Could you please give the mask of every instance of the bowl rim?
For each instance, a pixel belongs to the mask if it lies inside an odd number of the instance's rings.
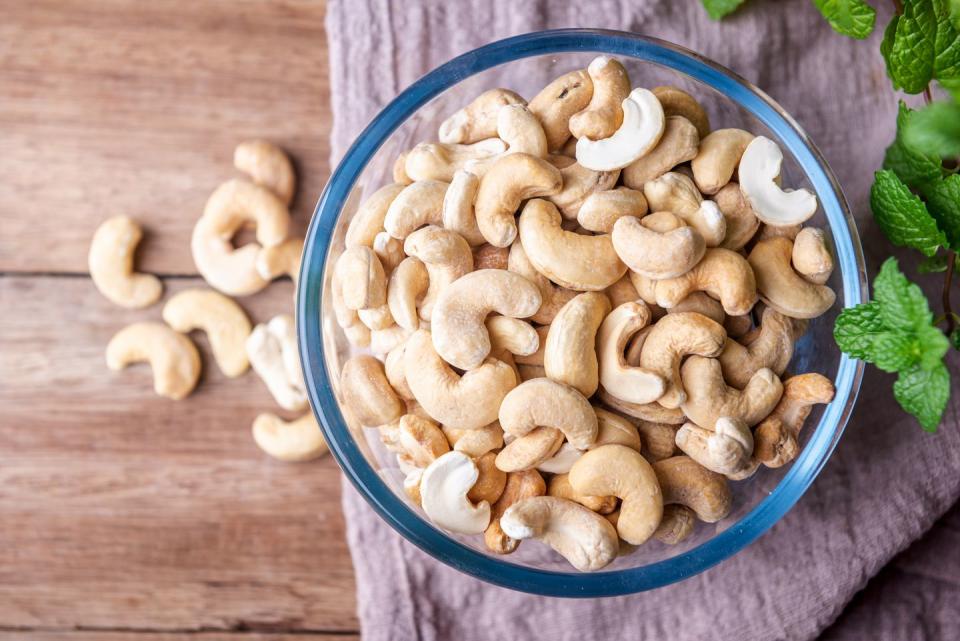
[[[595,29],[564,29],[533,32],[496,41],[455,57],[414,82],[383,109],[359,135],[332,174],[318,202],[306,236],[296,303],[297,334],[304,377],[311,405],[334,456],[348,478],[379,516],[409,541],[433,557],[469,575],[500,586],[531,593],[562,597],[597,597],[629,594],[656,588],[691,577],[723,561],[756,540],[793,507],[825,465],[847,423],[859,391],[865,365],[842,354],[834,381],[836,393],[802,452],[770,494],[736,522],[698,546],[667,559],[642,566],[587,574],[536,569],[482,553],[439,531],[395,494],[368,462],[347,427],[332,389],[324,355],[321,313],[324,268],[332,235],[343,204],[360,174],[385,140],[425,103],[463,79],[493,67],[527,57],[563,53],[594,52],[623,56],[667,67],[715,89],[744,108],[780,138],[810,180],[829,222],[841,271],[845,308],[866,301],[868,288],[863,256],[856,227],[839,184],[823,157],[796,122],[769,96],[726,68],[683,47],[651,37],[625,32]]]

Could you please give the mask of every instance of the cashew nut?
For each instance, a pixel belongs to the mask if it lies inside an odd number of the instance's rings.
[[[688,272],[675,278],[657,281],[655,285],[656,303],[662,307],[669,309],[696,291],[703,291],[715,298],[719,299],[726,313],[733,316],[744,315],[750,311],[757,299],[757,281],[754,275],[754,270],[744,257],[737,253],[726,249],[714,248],[706,251],[702,260]],[[638,280],[636,273],[630,275],[638,291],[645,288]]]
[[[806,189],[784,190],[776,183],[780,174],[783,156],[779,146],[773,141],[763,136],[758,136],[752,140],[743,153],[739,163],[738,172],[741,190],[749,202],[756,216],[764,223],[780,226],[801,224],[814,215],[818,206],[816,197]]]
[[[490,504],[484,500],[476,505],[468,499],[467,494],[477,481],[479,474],[476,464],[468,457],[461,452],[451,451],[437,458],[425,469],[420,482],[421,503],[424,511],[433,522],[440,527],[453,532],[465,534],[480,534],[486,529],[490,521]]]
[[[688,423],[682,426],[676,435],[676,445],[688,456],[707,469],[720,474],[736,474],[743,471],[749,467],[754,448],[753,434],[747,424],[736,418],[721,417],[717,420],[713,430],[707,430],[693,423]]]
[[[151,322],[138,322],[127,326],[114,335],[106,348],[106,361],[110,370],[119,371],[131,363],[149,362],[153,372],[155,393],[177,400],[187,397],[196,385],[201,369],[201,363],[198,351],[192,341],[186,336],[161,323]]]
[[[654,538],[668,545],[675,545],[688,538],[693,531],[695,524],[695,513],[685,506],[677,504],[664,505],[663,516],[660,524],[654,534]]]
[[[507,478],[507,473],[497,468],[495,464],[496,453],[490,452],[475,459],[475,463],[478,469],[478,479],[468,493],[467,498],[473,503],[485,502],[492,505],[497,501],[504,491]]]
[[[375,237],[384,229],[384,221],[389,207],[396,197],[402,192],[406,185],[397,183],[387,185],[377,190],[365,201],[358,208],[348,226],[345,237],[345,244],[347,248],[358,246],[372,247]]]
[[[641,217],[647,213],[647,202],[642,192],[624,187],[619,187],[614,189],[593,192],[584,200],[577,213],[577,220],[586,230],[602,233],[610,233],[617,219],[627,216]]]
[[[507,144],[498,138],[490,138],[468,145],[436,143],[422,143],[417,145],[407,153],[404,169],[407,175],[415,181],[440,181],[447,183],[451,181],[456,171],[470,168],[471,164],[480,161],[484,161],[506,152]]]
[[[609,235],[588,236],[564,230],[561,226],[561,215],[553,204],[541,199],[529,200],[524,208],[518,224],[522,244],[529,260],[539,272],[555,283],[570,289],[592,291],[602,290],[619,280],[627,269],[616,253]]]
[[[560,475],[568,473],[570,468],[577,459],[584,453],[568,443],[563,443],[556,453],[548,459],[539,464],[536,468],[541,472]]]
[[[732,504],[732,497],[726,477],[708,470],[687,456],[676,456],[671,458],[655,462],[652,466],[655,472],[662,492],[664,505],[679,504],[690,508],[701,521],[712,523],[718,522],[729,514]]]
[[[723,243],[726,233],[726,220],[714,201],[704,201],[694,182],[687,175],[677,172],[668,172],[644,184],[643,189],[651,211],[669,211],[678,216],[702,235],[708,247],[716,247]]]
[[[579,571],[593,571],[603,568],[616,558],[619,547],[616,530],[604,517],[574,502],[556,497],[540,496],[523,499],[512,505],[500,518],[501,529],[510,537],[518,540],[537,539],[548,545],[566,559]]]
[[[683,412],[678,408],[665,408],[658,402],[643,404],[632,403],[619,399],[608,392],[601,387],[598,391],[597,395],[599,399],[606,406],[628,416],[645,421],[674,425],[682,424],[685,420]]]
[[[434,310],[441,295],[451,283],[473,270],[473,255],[466,241],[456,232],[431,225],[410,234],[404,242],[404,250],[408,256],[418,258],[424,265],[428,275],[428,286],[419,307],[420,318],[427,321],[433,318]]]
[[[576,147],[576,156],[579,163],[588,168],[600,171],[610,171],[624,168],[646,154],[657,145],[664,131],[665,125],[665,117],[660,102],[649,90],[638,88],[630,92],[629,96],[622,101],[623,121],[617,130],[609,137],[596,140],[586,137],[579,138]]]
[[[265,452],[278,460],[294,462],[313,460],[322,456],[328,452],[328,448],[316,419],[311,411],[299,418],[288,422],[273,414],[265,413],[258,415],[253,422],[252,431],[255,442]]]
[[[481,179],[475,202],[475,215],[478,226],[486,241],[497,247],[508,247],[517,236],[517,226],[513,216],[523,200],[556,193],[561,189],[563,181],[560,171],[543,159],[524,153],[508,154],[497,161]]]
[[[681,367],[681,375],[688,397],[680,406],[684,413],[691,421],[704,428],[714,430],[718,418],[727,417],[740,420],[752,427],[769,415],[780,399],[783,389],[780,379],[768,368],[759,369],[744,387],[742,391],[728,386],[724,381],[720,363],[717,359],[690,356]]]
[[[650,403],[662,397],[666,389],[665,382],[661,375],[649,370],[628,365],[625,356],[626,345],[630,338],[649,323],[650,317],[649,309],[641,302],[628,302],[619,306],[607,315],[602,324],[596,342],[599,355],[600,383],[607,392],[627,402],[641,404]]]
[[[508,554],[514,552],[520,542],[506,535],[500,526],[500,519],[506,510],[514,504],[524,499],[545,494],[546,488],[543,478],[535,469],[508,473],[504,489],[499,499],[493,505],[491,509],[491,521],[483,536],[488,549],[500,554]]]
[[[510,249],[497,247],[484,243],[473,250],[474,269],[478,270],[483,269],[508,269],[508,260]]]
[[[389,235],[385,230],[377,234],[374,239],[372,248],[388,276],[406,256],[404,249],[404,242]]]
[[[788,238],[776,237],[758,242],[751,251],[748,260],[756,276],[757,289],[763,302],[782,313],[793,318],[804,319],[816,318],[826,312],[835,302],[835,293],[829,287],[809,282],[800,276],[791,265],[793,244]]]
[[[571,137],[569,122],[572,116],[585,108],[592,98],[594,84],[586,70],[577,70],[560,76],[548,85],[528,103],[528,107],[540,120],[547,138],[549,150],[559,149]]]
[[[280,406],[287,410],[298,411],[307,407],[306,391],[299,359],[293,318],[288,315],[278,315],[265,324],[258,324],[247,338],[245,346],[248,359],[254,370],[264,382]]]
[[[537,117],[523,104],[502,105],[497,114],[497,136],[508,144],[507,153],[526,153],[544,159],[548,153],[547,139],[544,130]]]
[[[363,324],[364,324],[372,330],[384,330],[390,328],[396,324],[387,304],[374,308],[357,310],[358,316]]]
[[[617,531],[620,538],[631,544],[640,545],[652,536],[660,522],[663,510],[663,499],[656,475],[652,467],[637,451],[621,445],[610,444],[588,451],[574,464],[569,473],[570,484],[577,493],[598,496],[615,496],[621,499],[620,514],[617,524]]]
[[[261,277],[269,281],[285,275],[291,278],[295,287],[298,280],[304,243],[302,238],[291,238],[278,245],[263,248],[257,257],[255,264],[256,270]]]
[[[262,278],[256,268],[257,257],[262,248],[280,244],[286,239],[289,227],[289,214],[284,204],[268,190],[246,181],[236,179],[227,181],[215,190],[208,200],[203,213],[194,228],[191,244],[193,258],[199,272],[210,285],[226,294],[239,296],[251,294],[265,287],[268,281]],[[230,240],[246,223],[255,223],[257,241],[235,249]]]
[[[406,378],[404,365],[405,343],[402,343],[387,353],[383,361],[385,374],[390,385],[395,391],[405,402],[414,400],[413,394],[406,382]]]
[[[393,325],[384,329],[370,331],[370,342],[369,346],[372,353],[380,357],[384,357],[385,355],[408,339],[412,332],[398,325]]]
[[[682,226],[663,232],[651,229],[640,219],[630,216],[617,219],[611,237],[616,254],[631,270],[649,278],[659,280],[677,277],[692,269],[702,258],[707,249],[703,237],[691,227]]]
[[[779,467],[793,460],[799,452],[798,436],[814,404],[823,404],[831,402],[835,391],[832,382],[822,375],[815,373],[807,373],[785,379],[783,385],[783,394],[780,401],[770,414],[757,428],[755,435],[756,446],[755,457],[768,467]]]
[[[733,339],[728,337],[724,350],[718,357],[723,370],[725,380],[734,387],[742,389],[759,369],[768,368],[778,375],[784,372],[794,353],[794,331],[791,319],[770,308],[765,308],[758,336],[749,346],[745,346]]]
[[[344,301],[342,293],[343,287],[340,277],[335,268],[331,281],[331,303],[337,323],[343,331],[350,344],[359,347],[369,347],[371,337],[370,329],[360,321],[357,311],[349,308]]]
[[[496,464],[498,468],[506,472],[514,472],[528,470],[536,468],[555,455],[563,444],[564,434],[559,430],[552,427],[539,427],[510,441],[497,455]]]
[[[162,313],[163,320],[175,330],[184,334],[199,328],[206,333],[210,342],[214,357],[222,372],[229,378],[234,378],[242,374],[248,369],[249,365],[245,350],[245,343],[251,332],[251,324],[241,307],[231,299],[213,290],[189,289],[172,296],[164,306]]]
[[[598,434],[595,442],[587,449],[594,449],[603,445],[614,444],[622,445],[641,452],[641,440],[637,428],[628,420],[614,413],[595,406],[594,408],[598,421]]]
[[[544,353],[550,328],[549,325],[535,327],[535,331],[537,332],[539,341],[538,349],[530,355],[516,355],[515,360],[518,365],[526,365],[539,366],[542,370],[544,363]],[[545,374],[540,375],[545,377]]]
[[[828,281],[833,271],[834,265],[833,258],[827,246],[824,230],[813,227],[804,227],[798,234],[794,240],[792,252],[792,263],[795,270],[805,279],[812,283],[823,285]]]
[[[580,207],[589,196],[595,193],[611,190],[615,186],[620,174],[619,170],[615,171],[597,171],[583,167],[578,163],[574,163],[559,170],[564,184],[560,191],[546,198],[557,206],[564,218],[568,220],[573,220],[577,218]]]
[[[439,129],[439,140],[444,143],[454,143],[469,144],[497,136],[497,116],[501,106],[516,104],[522,105],[526,102],[516,93],[506,89],[498,88],[483,92],[470,103],[457,111],[443,122]]]
[[[511,317],[494,315],[486,318],[485,325],[490,337],[492,352],[499,352],[503,350],[519,356],[529,356],[538,352],[540,339],[537,331],[528,323]]]
[[[702,193],[711,195],[716,193],[730,181],[747,147],[754,140],[754,135],[742,129],[717,129],[701,140],[698,154],[691,162],[692,173],[697,186]]]
[[[385,272],[380,261],[372,249],[366,246],[358,245],[346,249],[339,257],[335,266],[333,286],[339,289],[339,294],[343,303],[348,309],[355,310],[381,307],[386,301],[387,280]]]
[[[668,314],[659,320],[648,334],[641,352],[640,367],[653,372],[666,380],[666,392],[656,401],[667,408],[681,407],[691,393],[686,382],[681,375],[681,360],[688,355],[717,356],[722,350],[727,336],[723,327],[703,315],[692,312]]]
[[[408,153],[404,152],[397,156],[392,167],[392,178],[394,182],[400,185],[407,185],[412,183],[414,181],[406,174],[406,160]],[[419,478],[416,482],[419,483]]]
[[[491,347],[489,334],[484,324],[485,317],[492,312],[515,318],[525,318],[535,313],[541,304],[540,293],[536,286],[526,279],[512,272],[503,270],[482,270],[469,273],[447,286],[440,295],[432,316],[433,343],[438,354],[450,364],[461,369],[469,370],[479,366],[490,353]]]
[[[598,56],[588,66],[587,71],[593,83],[593,92],[589,103],[585,109],[571,116],[569,123],[570,132],[577,139],[585,137],[596,140],[611,137],[621,125],[623,120],[623,111],[620,104],[630,95],[630,81],[626,70],[620,62],[606,56]]]
[[[387,302],[391,314],[396,323],[403,328],[413,331],[419,328],[420,320],[417,306],[426,293],[430,282],[427,269],[422,261],[413,255],[404,259],[391,274],[387,290]]]
[[[556,473],[549,481],[546,494],[549,496],[573,501],[599,514],[607,515],[617,510],[618,505],[617,496],[597,496],[578,493],[569,482],[568,469],[561,473]]]
[[[407,383],[416,399],[433,419],[447,426],[464,429],[479,428],[496,421],[501,402],[508,392],[517,385],[515,371],[507,364],[495,359],[487,359],[483,365],[460,376],[443,361],[434,349],[430,332],[419,330],[407,340],[404,357],[404,363]]]
[[[578,295],[561,308],[550,327],[544,352],[544,364],[546,376],[556,381],[570,385],[587,397],[591,396],[597,389],[599,382],[598,360],[595,346],[597,331],[610,309],[610,303],[604,294],[597,292],[589,292]]]
[[[666,117],[664,132],[658,144],[648,153],[624,168],[622,174],[624,185],[634,189],[642,189],[646,182],[654,180],[678,165],[691,160],[698,154],[700,138],[696,128],[689,120],[680,116]]]
[[[459,234],[472,246],[478,246],[484,244],[485,240],[477,225],[474,209],[474,202],[479,186],[479,179],[476,175],[465,170],[458,170],[453,176],[445,194],[442,206],[442,221],[443,227]]]
[[[744,247],[756,233],[760,225],[759,221],[749,203],[744,197],[738,184],[731,182],[722,188],[713,196],[713,200],[724,216],[726,225],[726,234],[720,246],[737,252]]]
[[[295,192],[296,180],[292,164],[286,153],[276,145],[264,140],[253,140],[240,143],[235,149],[233,159],[234,165],[236,169],[247,174],[256,184],[271,191],[287,206],[291,204]]]
[[[577,292],[552,284],[549,279],[538,271],[529,260],[523,247],[522,241],[518,239],[511,246],[509,251],[507,268],[533,282],[539,290],[541,295],[541,305],[537,312],[529,318],[536,323],[550,324],[561,308],[575,296]]]
[[[502,448],[504,444],[503,430],[496,421],[489,425],[473,429],[465,429],[455,428],[444,425],[441,430],[454,450],[462,452],[472,457],[479,457],[489,452]]]
[[[371,356],[360,355],[352,358],[343,365],[340,378],[340,390],[346,405],[356,417],[360,424],[367,426],[380,426],[404,416],[405,406],[387,380],[382,363]]]
[[[388,207],[383,223],[384,229],[393,237],[402,240],[421,227],[428,225],[441,225],[444,199],[449,183],[436,180],[419,180],[404,188],[393,200]]]
[[[726,319],[726,315],[720,302],[712,298],[704,292],[698,291],[692,293],[678,303],[674,306],[667,310],[667,313],[692,312],[696,312],[701,314],[720,324],[724,324]]]
[[[128,308],[142,308],[153,304],[160,298],[163,288],[162,282],[152,274],[134,272],[133,267],[135,249],[142,237],[142,230],[136,222],[127,216],[114,216],[99,225],[94,235],[88,255],[88,264],[91,277],[98,290],[113,303]]]
[[[520,437],[539,427],[545,426],[555,428],[563,433],[572,446],[582,450],[590,446],[596,439],[598,428],[597,417],[586,398],[573,387],[545,378],[524,382],[509,392],[504,398],[499,410],[499,421],[505,433]]]
[[[658,86],[651,90],[660,102],[667,117],[676,116],[682,116],[691,122],[696,128],[701,139],[707,136],[710,132],[710,124],[708,115],[698,101],[688,93],[674,86]]]

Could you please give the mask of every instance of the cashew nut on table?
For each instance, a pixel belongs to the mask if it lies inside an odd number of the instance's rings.
[[[343,364],[337,393],[348,419],[374,430],[404,478],[403,491],[436,526],[458,535],[481,535],[491,553],[510,554],[526,539],[539,540],[581,571],[597,571],[637,546],[681,545],[699,529],[728,527],[741,505],[733,483],[787,464],[801,453],[801,431],[815,405],[832,402],[833,384],[822,374],[791,371],[795,345],[810,323],[835,305],[829,235],[815,227],[802,227],[819,209],[816,194],[790,184],[777,142],[738,128],[712,129],[709,114],[694,96],[677,87],[634,88],[622,63],[603,55],[583,69],[565,73],[529,100],[507,88],[489,88],[445,119],[434,140],[420,143],[397,158],[391,183],[369,193],[351,218],[344,243],[334,240],[330,290],[340,335],[352,356]],[[215,260],[231,260],[229,252],[211,242]],[[213,236],[219,242],[232,228],[226,219]]]

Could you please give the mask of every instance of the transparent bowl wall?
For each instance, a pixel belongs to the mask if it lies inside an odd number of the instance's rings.
[[[829,169],[793,121],[771,100],[728,71],[675,46],[629,34],[579,30],[535,33],[496,43],[457,58],[414,84],[378,115],[344,158],[321,197],[307,240],[298,303],[301,351],[311,399],[334,455],[363,496],[401,534],[442,561],[491,582],[531,592],[565,596],[613,595],[653,588],[695,574],[738,551],[766,530],[795,503],[826,461],[842,431],[859,386],[860,366],[840,354],[831,337],[831,328],[840,308],[863,301],[866,289],[862,257],[853,222]],[[627,67],[633,86],[677,85],[695,96],[708,111],[713,129],[736,126],[777,141],[784,153],[783,185],[815,190],[822,206],[810,223],[826,230],[838,264],[829,284],[838,294],[834,308],[816,320],[798,344],[789,372],[819,372],[835,380],[837,395],[831,406],[816,406],[802,435],[803,453],[793,464],[776,470],[763,467],[752,479],[732,484],[734,501],[730,516],[715,524],[698,523],[694,535],[673,547],[652,540],[595,574],[579,574],[549,548],[536,542],[523,543],[512,556],[496,556],[486,550],[481,536],[452,535],[434,527],[402,491],[403,476],[393,455],[380,444],[376,429],[362,427],[339,405],[338,381],[341,364],[356,353],[337,325],[330,304],[329,288],[333,266],[343,247],[344,232],[359,203],[378,188],[390,182],[394,158],[418,142],[435,140],[440,122],[485,89],[503,86],[529,98],[560,74],[586,66],[600,52],[617,56]]]

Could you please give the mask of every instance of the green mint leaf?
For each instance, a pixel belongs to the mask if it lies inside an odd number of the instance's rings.
[[[923,274],[942,273],[946,271],[947,267],[947,256],[945,255],[939,254],[934,256],[924,258],[918,265],[917,269],[919,273]]]
[[[918,358],[921,368],[928,370],[935,368],[938,364],[942,362],[943,357],[950,348],[950,342],[946,335],[936,327],[932,325],[927,325],[920,328],[917,333],[916,342],[916,348],[918,352]]]
[[[915,333],[923,326],[931,324],[933,318],[926,297],[917,285],[909,281],[899,269],[897,260],[891,257],[885,261],[873,283],[875,300],[880,306],[880,315],[884,325],[888,330]]]
[[[906,332],[887,332],[876,335],[873,345],[873,362],[876,367],[886,372],[898,372],[910,368],[920,360],[921,348],[917,339]]]
[[[886,62],[887,70],[895,88],[914,94],[923,91],[933,77],[936,52],[937,20],[932,0],[911,0],[905,5],[903,14],[893,19],[885,32],[881,50]]]
[[[960,103],[934,102],[923,109],[912,114],[906,123],[902,136],[904,144],[913,149],[922,149],[928,153],[941,157],[950,157],[960,155]]]
[[[949,7],[951,19],[956,29],[960,29],[960,0],[950,0]]]
[[[960,250],[960,174],[953,174],[944,179],[933,183],[925,192],[929,212],[936,220],[939,228],[943,230],[949,242],[950,247],[956,250]]]
[[[813,0],[818,9],[836,32],[858,39],[863,39],[869,36],[874,28],[876,17],[875,9],[861,0]]]
[[[719,20],[736,10],[746,0],[702,0],[702,3],[711,19],[715,20]]]
[[[956,328],[951,334],[950,339],[952,345],[954,349],[960,351],[960,328]]]
[[[914,248],[929,256],[934,255],[939,247],[946,244],[946,239],[922,201],[915,195],[908,188],[892,170],[882,170],[875,173],[875,181],[871,189],[870,200],[872,211],[882,231],[894,245]]]
[[[904,131],[909,128],[911,122],[916,112],[908,108],[903,101],[900,101],[897,119],[897,134],[892,144],[887,148],[883,164],[884,168],[892,170],[910,187],[914,189],[921,189],[929,183],[939,180],[943,173],[940,157],[921,148],[917,148],[907,145],[903,137]]]
[[[844,309],[836,320],[834,328],[834,337],[837,344],[840,349],[851,356],[869,362],[874,362],[876,358],[875,344],[880,337],[888,333],[883,321],[879,303],[873,301]]]
[[[901,373],[893,386],[894,396],[903,409],[917,418],[924,430],[931,432],[935,432],[948,402],[950,393],[950,375],[945,365],[941,362],[938,366],[930,370],[925,370],[918,366]]]
[[[960,32],[951,19],[949,4],[952,0],[932,0],[937,22],[937,30],[935,44],[934,77],[941,81],[960,80]]]

